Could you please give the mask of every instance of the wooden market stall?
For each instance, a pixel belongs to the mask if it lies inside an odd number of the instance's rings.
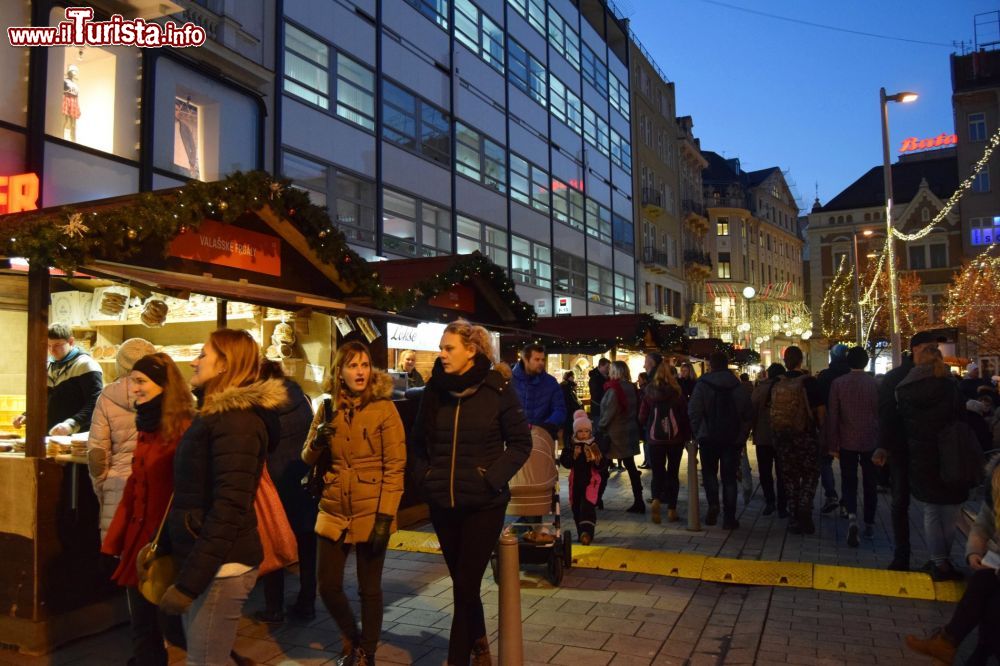
[[[257,172],[236,175],[217,183],[194,183],[175,189],[0,217],[5,239],[0,245],[3,280],[28,282],[24,301],[3,306],[27,309],[25,393],[28,420],[23,453],[0,453],[0,544],[6,566],[0,570],[0,641],[28,653],[44,653],[71,639],[104,629],[127,618],[123,594],[108,581],[109,570],[99,555],[98,508],[83,459],[46,456],[46,340],[48,323],[57,319],[69,324],[108,373],[117,343],[140,334],[182,362],[190,360],[214,326],[247,328],[292,377],[316,393],[337,344],[332,316],[373,316],[379,297],[371,272],[333,227],[324,210],[310,204],[305,194]],[[121,309],[99,308],[105,293],[121,293]]]

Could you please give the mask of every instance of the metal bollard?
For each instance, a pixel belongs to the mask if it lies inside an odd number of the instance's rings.
[[[523,662],[523,648],[520,600],[520,580],[518,546],[518,538],[505,529],[500,538],[498,551],[499,582],[498,650],[500,666],[520,666]]]
[[[687,529],[690,531],[701,531],[699,501],[697,455],[697,443],[692,439],[687,445],[688,463],[688,493],[689,497],[688,506],[688,514]]]

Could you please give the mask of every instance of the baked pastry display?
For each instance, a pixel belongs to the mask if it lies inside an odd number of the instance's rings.
[[[146,301],[143,307],[140,317],[141,322],[148,327],[160,327],[165,323],[169,309],[165,301],[155,298],[151,298]]]

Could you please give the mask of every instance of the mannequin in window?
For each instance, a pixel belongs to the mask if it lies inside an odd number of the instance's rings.
[[[62,113],[64,118],[63,127],[63,138],[70,141],[76,142],[76,128],[77,120],[81,114],[78,100],[79,92],[79,71],[77,65],[71,64],[67,69],[63,83]]]
[[[190,177],[196,179],[200,178],[197,141],[198,133],[198,107],[191,103],[190,98],[186,100],[175,98],[175,124],[176,130],[175,143],[179,138],[183,152],[180,156],[184,163],[178,161],[178,152],[175,146],[175,164],[187,170]]]

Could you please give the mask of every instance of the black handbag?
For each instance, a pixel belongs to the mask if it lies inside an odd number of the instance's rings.
[[[302,482],[305,489],[314,499],[318,500],[322,498],[325,485],[324,476],[332,467],[332,453],[330,447],[327,445],[322,447],[316,461],[309,469]],[[325,398],[323,402],[324,413],[323,418],[324,422],[321,427],[317,429],[316,437],[329,437],[332,430],[332,423],[335,413],[332,407],[332,402],[330,398]]]

